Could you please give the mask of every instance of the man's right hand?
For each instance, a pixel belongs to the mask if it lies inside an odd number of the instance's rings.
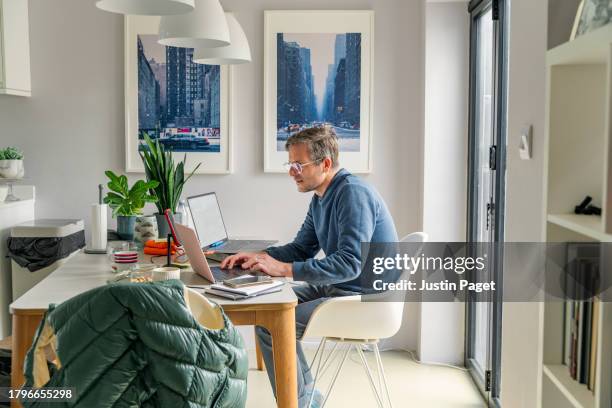
[[[241,252],[236,254],[226,257],[222,262],[220,266],[223,269],[231,269],[236,265],[240,265],[249,261],[254,261],[257,256],[262,254],[261,252],[257,253],[251,252]]]

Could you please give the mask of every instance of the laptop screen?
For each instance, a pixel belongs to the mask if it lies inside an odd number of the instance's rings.
[[[227,235],[218,201],[215,193],[210,193],[202,195],[188,198],[188,202],[192,217],[195,229],[199,239],[202,248],[207,247],[214,243],[227,239]]]

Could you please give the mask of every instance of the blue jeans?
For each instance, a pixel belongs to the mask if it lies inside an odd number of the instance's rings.
[[[293,289],[298,299],[298,304],[295,310],[296,326],[297,372],[298,396],[298,404],[299,408],[308,408],[309,399],[312,392],[313,380],[307,361],[299,341],[302,337],[312,314],[315,308],[321,303],[332,297],[358,295],[360,293],[339,289],[331,285],[318,286],[307,284],[300,286],[295,286]],[[272,337],[267,329],[257,326],[256,331],[257,337],[268,375],[273,391],[276,395],[275,379],[272,346]]]

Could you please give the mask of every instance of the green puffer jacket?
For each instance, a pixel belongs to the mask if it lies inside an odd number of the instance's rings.
[[[24,407],[160,407],[167,408],[190,407],[232,408],[245,406],[248,365],[247,355],[240,335],[220,308],[212,305],[200,295],[186,289],[181,282],[177,280],[147,284],[131,283],[109,285],[83,293],[55,307],[50,307],[38,329],[32,348],[28,352],[25,363],[26,387],[70,387],[75,389],[76,399],[70,402],[25,402]]]

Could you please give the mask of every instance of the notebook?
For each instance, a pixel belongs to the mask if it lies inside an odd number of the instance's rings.
[[[268,293],[270,290],[278,288],[279,290],[283,286],[285,282],[281,280],[277,280],[271,282],[267,284],[261,284],[254,286],[249,286],[237,288],[233,288],[225,285],[223,283],[219,283],[211,285],[210,289],[218,291],[221,291],[243,296],[248,297],[256,296],[261,294]]]
[[[263,292],[260,292],[254,295],[248,296],[243,295],[229,292],[224,290],[219,290],[211,288],[206,288],[203,293],[215,295],[221,297],[233,300],[241,300],[251,298],[257,296],[278,292],[282,291],[282,287],[278,286],[267,290]]]

